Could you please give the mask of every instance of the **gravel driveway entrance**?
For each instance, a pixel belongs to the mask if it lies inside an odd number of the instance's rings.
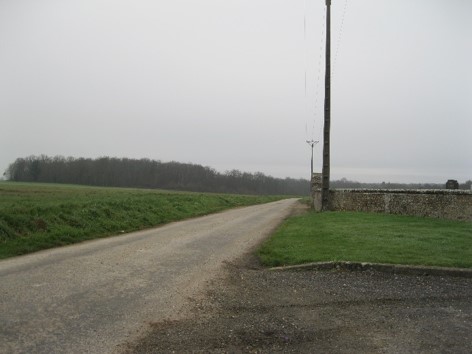
[[[210,283],[207,298],[194,301],[193,315],[181,321],[154,323],[148,335],[139,342],[128,347],[128,352],[143,353],[177,352],[282,353],[470,353],[472,349],[472,278],[428,276],[394,275],[377,272],[301,271],[271,271],[258,268],[253,259],[250,265],[247,261],[234,264],[226,264],[226,276]]]

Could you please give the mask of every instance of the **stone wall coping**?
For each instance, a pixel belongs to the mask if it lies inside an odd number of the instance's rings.
[[[331,192],[337,192],[335,191],[354,193],[377,193],[388,194],[386,193],[393,194],[425,194],[448,195],[472,195],[472,191],[468,190],[462,190],[458,189],[454,190],[448,189],[361,189],[363,188],[355,189],[345,189],[339,188],[341,189],[331,189]]]

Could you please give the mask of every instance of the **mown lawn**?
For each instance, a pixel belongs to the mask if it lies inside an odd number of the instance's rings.
[[[347,261],[456,267],[472,268],[472,223],[437,219],[383,214],[348,212],[332,212],[318,213],[311,212],[290,218],[281,226],[271,239],[266,242],[258,252],[263,264],[270,266],[290,265],[324,261]]]
[[[0,182],[0,258],[4,258],[33,252],[44,249],[70,244],[101,237],[148,228],[169,222],[216,212],[230,208],[274,201],[283,198],[275,196],[251,196],[174,192],[154,190],[115,188],[107,188],[65,185]]]

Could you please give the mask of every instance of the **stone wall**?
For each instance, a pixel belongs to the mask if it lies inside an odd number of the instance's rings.
[[[354,189],[336,189],[330,191],[330,200],[329,209],[337,211],[355,211],[378,212],[394,214],[421,216],[459,220],[463,220],[472,221],[472,194],[470,191],[456,190],[376,190]]]

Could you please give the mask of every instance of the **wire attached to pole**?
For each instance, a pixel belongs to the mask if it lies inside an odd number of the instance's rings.
[[[341,41],[343,35],[345,18],[347,10],[347,0],[345,0],[344,5],[342,16],[339,33],[338,32],[338,37],[336,47],[334,59],[333,63],[332,74],[334,77],[334,72],[336,67],[337,57],[338,57],[339,49]]]
[[[314,97],[310,98],[310,102],[307,102],[308,98],[309,80],[307,59],[308,55],[308,45],[307,41],[308,33],[308,8],[307,0],[304,0],[303,30],[305,53],[304,91],[305,97],[305,115],[307,119],[305,126],[305,131],[306,141],[311,147],[313,155],[313,149],[320,139],[315,137],[321,137],[323,127],[321,123],[319,126],[319,131],[315,133],[316,129],[316,117],[322,112],[317,112],[320,108],[320,89],[323,70],[322,70],[325,35],[326,14],[323,12],[320,42],[319,49],[319,55],[317,59],[318,64],[315,70],[314,81]],[[321,117],[318,121],[322,121]],[[308,127],[310,124],[310,130]],[[312,158],[312,164],[313,162],[313,156]]]

